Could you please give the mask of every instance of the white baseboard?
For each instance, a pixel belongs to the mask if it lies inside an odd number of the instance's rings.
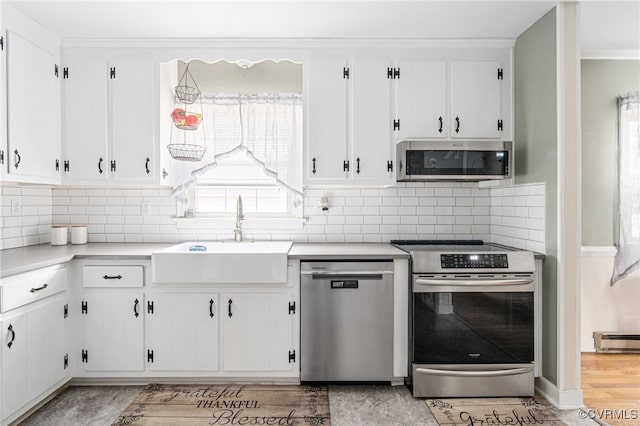
[[[536,390],[557,408],[564,410],[580,408],[584,406],[583,399],[583,394],[582,390],[574,390],[560,391],[555,384],[552,383],[547,379],[543,377],[536,377]]]
[[[595,346],[594,339],[592,338],[582,338],[581,341],[581,352],[595,352]]]

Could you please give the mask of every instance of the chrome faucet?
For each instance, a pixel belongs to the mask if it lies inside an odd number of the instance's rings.
[[[244,217],[242,203],[242,198],[238,194],[236,210],[237,208],[236,226],[234,229],[234,241],[238,242],[242,241],[242,230],[241,228]]]

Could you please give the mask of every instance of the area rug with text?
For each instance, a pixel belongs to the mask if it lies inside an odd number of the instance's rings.
[[[550,425],[554,426],[565,425],[551,410],[550,406],[533,398],[461,398],[457,399],[426,399],[425,401],[439,425],[451,426],[472,425],[480,426],[533,425]]]
[[[328,392],[325,386],[219,384],[215,385],[173,385],[151,384],[146,386],[136,398],[115,421],[114,425],[296,425],[330,425]]]

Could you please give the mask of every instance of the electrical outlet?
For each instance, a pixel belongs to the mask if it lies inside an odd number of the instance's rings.
[[[151,202],[149,201],[143,201],[141,204],[141,212],[143,216],[147,216],[151,214]]]
[[[11,202],[11,215],[14,216],[18,216],[22,214],[22,204],[20,199],[12,199]]]

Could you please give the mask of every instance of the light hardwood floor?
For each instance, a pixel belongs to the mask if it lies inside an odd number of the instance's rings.
[[[624,354],[582,353],[581,359],[582,363],[582,386],[584,397],[584,404],[592,410],[592,414],[612,425],[640,425],[640,354]]]

